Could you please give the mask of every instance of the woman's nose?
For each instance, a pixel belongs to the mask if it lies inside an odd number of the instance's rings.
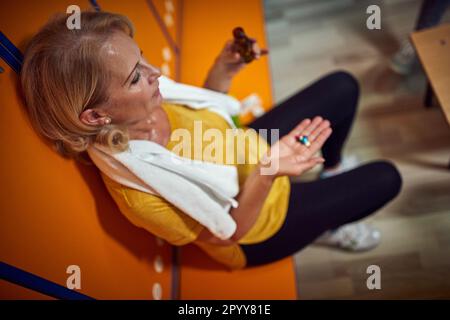
[[[148,71],[148,78],[149,82],[152,82],[159,78],[161,76],[161,72],[158,68],[151,66],[149,66]]]

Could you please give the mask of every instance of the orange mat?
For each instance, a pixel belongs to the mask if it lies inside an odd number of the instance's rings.
[[[135,227],[123,217],[108,194],[95,168],[83,166],[61,158],[35,134],[28,123],[16,89],[17,75],[0,59],[0,66],[6,71],[0,74],[0,142],[5,150],[15,151],[2,153],[0,174],[1,186],[0,260],[65,286],[67,277],[66,267],[73,264],[81,266],[81,292],[97,299],[153,299],[155,285],[160,285],[162,299],[169,299],[174,296],[185,299],[296,299],[296,283],[292,257],[267,266],[232,272],[226,271],[192,245],[182,248],[180,258],[180,292],[172,292],[172,247],[166,244],[158,245],[155,237],[143,230]],[[98,0],[101,9],[126,14],[136,26],[136,39],[151,63],[160,67],[164,65],[170,76],[195,85],[201,85],[209,67],[235,26],[240,25],[264,47],[266,46],[262,1],[253,0],[239,1],[173,0],[169,6],[166,0],[153,0],[153,4],[167,29],[166,35],[145,0],[122,1]],[[64,12],[69,4],[77,4],[83,9],[90,8],[89,1],[48,0],[40,2],[21,0],[0,3],[0,29],[20,50],[32,34],[55,12]],[[272,105],[270,72],[267,57],[248,66],[234,81],[231,93],[240,99],[254,92],[262,97],[265,109]],[[40,294],[0,281],[0,298],[44,298]],[[164,267],[161,273],[155,271],[154,264],[157,256],[161,257]],[[179,60],[170,38],[180,50]]]

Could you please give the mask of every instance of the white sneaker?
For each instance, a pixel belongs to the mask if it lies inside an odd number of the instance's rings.
[[[322,170],[320,174],[319,173],[319,178],[322,179],[328,178],[339,174],[352,169],[356,167],[360,164],[360,161],[358,157],[354,155],[350,156],[344,157],[343,158],[341,162],[337,168],[330,170]]]
[[[352,223],[339,227],[338,229],[331,231],[327,231],[314,242],[315,244],[320,245],[335,247],[348,251],[358,252],[372,249],[379,245],[381,241],[381,232],[376,228],[365,223]]]
[[[402,42],[401,46],[399,50],[392,58],[390,64],[391,69],[398,74],[402,75],[406,75],[410,74],[416,62],[416,56],[415,51],[409,40],[405,38]]]

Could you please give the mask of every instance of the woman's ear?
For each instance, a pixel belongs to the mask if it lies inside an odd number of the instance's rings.
[[[80,114],[79,118],[82,123],[86,125],[93,126],[100,126],[107,125],[111,123],[111,119],[104,111],[93,109],[86,109]]]

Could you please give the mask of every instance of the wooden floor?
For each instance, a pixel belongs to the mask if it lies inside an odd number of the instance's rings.
[[[411,0],[362,1],[338,0],[323,1],[303,0],[265,0],[266,17],[274,91],[277,102],[282,100],[327,72],[342,69],[352,72],[358,79],[362,87],[362,95],[355,125],[345,149],[345,154],[355,154],[365,161],[377,159],[390,159],[397,165],[402,174],[404,183],[402,191],[398,198],[368,220],[380,228],[383,234],[383,243],[375,250],[361,254],[352,254],[311,246],[296,255],[299,295],[301,299],[383,299],[450,298],[450,171],[446,169],[450,156],[450,130],[439,107],[426,109],[422,106],[425,78],[419,67],[410,77],[400,77],[389,71],[388,64],[389,58],[397,50],[400,40],[412,30],[421,1]],[[370,31],[366,27],[366,7],[371,4],[380,4],[382,29]],[[372,263],[381,267],[381,290],[368,290],[366,286],[367,277],[366,270]],[[450,21],[449,9],[444,17],[444,21]]]

